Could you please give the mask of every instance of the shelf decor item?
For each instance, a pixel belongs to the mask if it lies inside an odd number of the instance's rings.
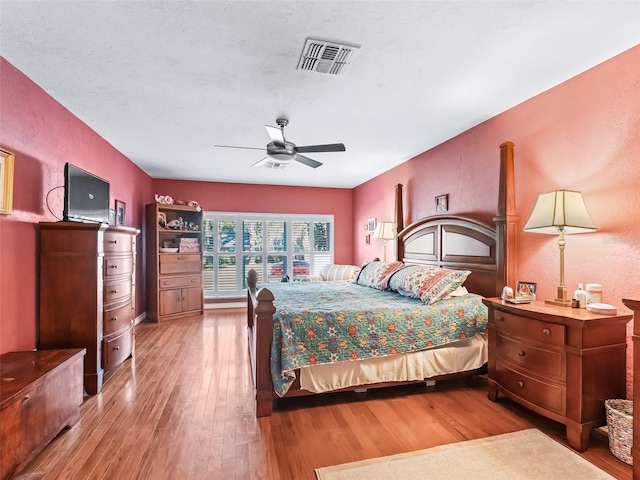
[[[569,307],[572,299],[567,298],[567,290],[564,280],[564,264],[565,234],[585,233],[595,231],[596,228],[587,210],[580,191],[558,190],[540,195],[539,196],[530,217],[523,230],[538,233],[559,235],[558,243],[560,255],[560,277],[557,289],[557,297],[553,300],[546,300],[547,303]]]

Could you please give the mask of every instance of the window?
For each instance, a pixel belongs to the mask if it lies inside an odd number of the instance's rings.
[[[243,296],[246,286],[246,274],[251,269],[256,269],[259,283],[279,282],[286,278],[291,281],[299,281],[306,276],[318,274],[324,265],[333,263],[334,254],[333,243],[333,215],[293,215],[249,214],[204,212],[203,246],[204,267],[203,271],[204,293],[206,298],[231,298]]]

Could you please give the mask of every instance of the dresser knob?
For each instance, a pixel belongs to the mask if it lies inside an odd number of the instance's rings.
[[[549,334],[551,333],[549,329],[545,328],[543,330],[543,334],[547,335],[551,335]]]
[[[114,347],[114,350],[119,351],[120,347],[119,349],[119,346],[115,346],[117,347]]]
[[[109,293],[116,294],[117,292],[117,290],[115,289],[113,289],[109,291]]]
[[[30,394],[29,396],[28,394],[24,396],[23,401],[26,402],[30,400]]]
[[[518,387],[523,388],[524,386],[524,382],[520,381],[517,382]]]
[[[113,244],[117,244],[117,241],[115,240],[111,240],[109,241],[108,242],[108,243]]]
[[[110,265],[110,268],[116,269],[119,267],[116,265]]]
[[[519,351],[518,354],[518,356],[523,357],[527,354],[526,353],[525,351]]]
[[[112,321],[117,321],[117,317],[118,319],[117,315],[116,317],[112,317],[111,320]]]
[[[504,321],[504,318],[500,316],[496,316],[496,320],[499,321]]]

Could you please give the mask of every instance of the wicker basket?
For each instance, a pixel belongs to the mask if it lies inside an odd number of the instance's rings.
[[[632,466],[633,462],[631,453],[631,449],[633,441],[633,400],[610,399],[605,401],[608,431],[609,445],[611,451],[615,457]]]

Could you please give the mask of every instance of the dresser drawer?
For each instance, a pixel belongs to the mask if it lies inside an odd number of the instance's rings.
[[[495,380],[504,388],[515,395],[523,399],[560,415],[566,415],[566,390],[564,386],[547,383],[537,380],[511,369],[499,360],[496,364],[496,376]]]
[[[177,288],[193,286],[200,286],[202,283],[202,275],[193,275],[195,276],[171,277],[164,277],[160,278],[160,288],[162,289]]]
[[[104,311],[103,318],[103,331],[104,337],[122,330],[125,327],[131,324],[133,317],[133,312],[131,302],[128,302],[122,306]]]
[[[495,312],[495,325],[498,333],[547,344],[561,346],[566,344],[566,329],[564,325],[545,322],[522,317],[497,310]]]
[[[159,254],[160,260],[159,262],[160,266],[160,274],[199,273],[201,273],[202,267],[202,262],[200,254]]]
[[[497,360],[513,364],[523,368],[535,375],[546,377],[553,376],[555,380],[561,381],[565,379],[565,355],[563,350],[545,349],[512,339],[498,334],[496,338],[496,352]]]
[[[114,282],[114,281],[109,282],[105,281],[104,286],[104,302],[105,304],[119,300],[131,295],[132,289],[132,278],[128,278],[123,280]]]
[[[111,371],[131,355],[133,346],[133,327],[132,327],[119,335],[111,339],[107,339],[103,340],[103,364],[105,371]]]
[[[107,277],[116,275],[131,274],[133,271],[133,258],[130,256],[105,256],[104,261],[104,275]]]
[[[105,253],[124,253],[132,251],[132,239],[131,235],[126,233],[115,232],[105,231],[104,236],[103,249]]]

